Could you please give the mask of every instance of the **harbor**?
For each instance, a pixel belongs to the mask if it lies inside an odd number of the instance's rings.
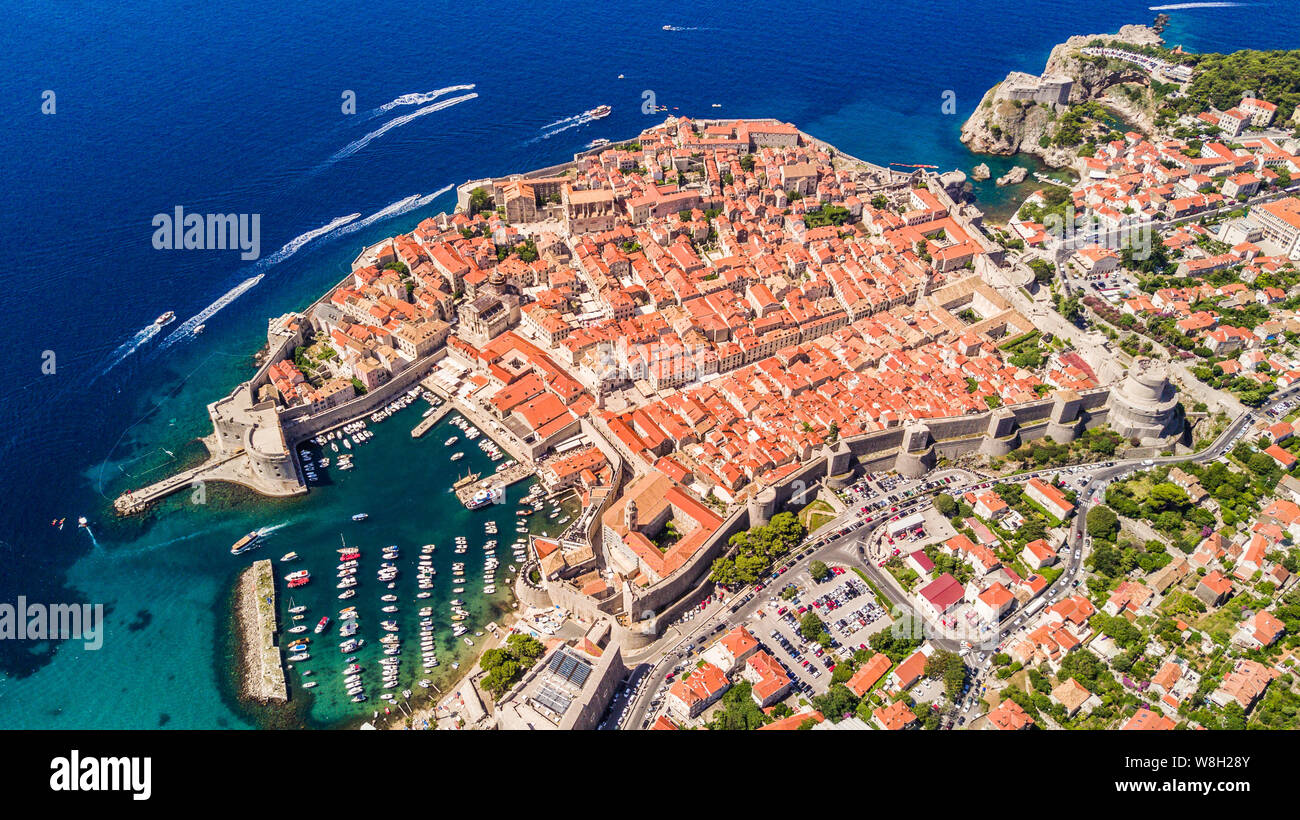
[[[226,557],[238,562],[254,555],[295,586],[276,603],[287,690],[312,724],[337,726],[369,721],[386,725],[416,715],[430,715],[435,700],[461,690],[480,653],[495,641],[490,625],[514,621],[513,582],[527,559],[527,538],[561,530],[560,517],[576,514],[572,503],[550,505],[545,511],[521,515],[542,493],[525,480],[534,474],[531,461],[508,464],[505,453],[452,402],[424,395],[438,409],[418,422],[428,428],[416,438],[405,425],[381,423],[416,416],[424,403],[410,402],[363,427],[355,421],[341,429],[354,446],[342,448],[343,436],[301,442],[298,453],[316,476],[312,483],[313,513],[267,526],[243,528],[258,534],[248,555]],[[469,510],[461,499],[466,489],[484,485],[499,486],[503,502]],[[229,544],[242,534],[231,529]],[[467,483],[454,488],[458,475]]]

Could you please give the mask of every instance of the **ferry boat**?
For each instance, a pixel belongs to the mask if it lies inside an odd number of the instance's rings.
[[[237,555],[254,548],[258,546],[261,536],[260,531],[255,530],[245,535],[232,545],[230,551],[232,555]]]
[[[329,616],[323,616],[315,627],[314,632],[318,634],[322,633],[327,627],[330,621]]]
[[[600,119],[609,115],[612,110],[610,106],[602,104],[583,113],[583,115],[594,119]]]
[[[368,517],[368,513],[359,513],[351,516],[352,520],[356,522],[365,521]]]
[[[160,326],[166,325],[175,318],[175,313],[172,311],[166,311],[154,320],[154,324]]]
[[[610,140],[606,138],[598,138],[593,140],[592,140],[588,147],[591,148],[601,148],[610,145]]]
[[[492,504],[499,503],[504,497],[504,489],[499,485],[486,489],[482,489],[475,493],[465,504],[467,508],[472,510],[481,508]]]

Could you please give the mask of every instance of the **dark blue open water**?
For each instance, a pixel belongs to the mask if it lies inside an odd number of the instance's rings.
[[[470,517],[443,493],[455,473],[442,452],[445,426],[413,445],[406,432],[419,418],[414,409],[378,428],[379,437],[357,453],[357,469],[299,502],[274,503],[218,492],[200,507],[179,496],[146,519],[113,522],[107,501],[123,488],[151,481],[194,452],[193,438],[209,431],[204,407],[248,374],[269,316],[304,306],[343,274],[358,248],[452,205],[451,195],[427,196],[455,182],[561,162],[596,137],[625,138],[660,118],[639,113],[645,91],[684,116],[771,116],[791,121],[865,159],[968,168],[976,163],[955,137],[983,92],[1011,69],[1039,71],[1052,45],[1072,34],[1103,32],[1155,17],[1146,2],[1056,0],[830,3],[723,2],[423,4],[101,3],[14,0],[1,12],[8,39],[0,54],[1,181],[0,238],[10,253],[0,312],[0,490],[0,600],[91,601],[111,609],[103,649],[0,642],[0,724],[9,727],[205,727],[253,725],[228,688],[226,597],[236,572],[259,554],[231,558],[227,545],[252,527],[287,522],[264,551],[313,553],[321,586],[327,586],[339,530],[366,549],[370,630],[378,620],[374,574],[380,546],[398,542],[411,562],[420,543],[437,542],[441,569],[458,531],[471,537],[470,570],[481,573],[482,517]],[[1300,24],[1288,0],[1265,0],[1235,7],[1175,11],[1167,39],[1191,50],[1300,47]],[[179,205],[190,211],[261,213],[262,260],[241,263],[236,251],[156,251],[150,219]],[[398,97],[463,84],[479,96],[411,120],[332,163],[331,157],[418,104],[369,113]],[[607,120],[566,130],[544,127],[603,102],[614,106]],[[213,305],[203,337],[165,343],[169,331]],[[306,720],[326,725],[360,714],[321,697]],[[166,309],[181,320],[133,351],[131,341]],[[294,241],[352,213],[351,228]],[[258,273],[264,277],[228,305],[220,297]],[[470,604],[480,625],[493,616],[480,594]],[[441,582],[434,612],[445,620],[449,583]],[[343,91],[356,92],[358,115],[342,115]],[[946,90],[956,93],[957,115],[940,113]],[[56,114],[41,114],[43,91],[55,92]],[[97,543],[72,524],[88,515]],[[358,508],[372,514],[365,526],[346,520]],[[413,583],[407,573],[406,614],[414,612]],[[41,373],[47,350],[55,356],[56,373]],[[48,522],[70,517],[62,533]],[[502,546],[514,538],[503,520]]]

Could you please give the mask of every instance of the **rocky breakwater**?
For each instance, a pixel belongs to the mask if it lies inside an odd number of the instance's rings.
[[[1138,46],[1160,46],[1164,41],[1148,26],[1130,25],[1122,27],[1118,33],[1074,36],[1053,48],[1042,75],[1036,76],[1016,71],[986,93],[972,115],[963,126],[960,138],[973,152],[1007,156],[1022,153],[1038,156],[1050,167],[1071,166],[1077,158],[1078,145],[1062,145],[1052,141],[1062,116],[1072,106],[1091,101],[1106,106],[1139,129],[1150,132],[1154,111],[1150,99],[1148,74],[1136,64],[1090,57],[1081,50],[1099,40],[1111,44],[1127,43]],[[1124,86],[1141,87],[1141,93],[1120,91]],[[1140,101],[1134,101],[1129,95],[1134,93]]]
[[[264,704],[282,703],[289,699],[280,649],[276,641],[277,626],[276,599],[272,563],[268,560],[260,560],[244,570],[239,577],[235,594],[235,612],[240,660],[241,697]]]

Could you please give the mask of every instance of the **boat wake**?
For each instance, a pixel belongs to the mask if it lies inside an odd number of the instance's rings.
[[[259,272],[244,280],[200,312],[183,323],[163,340],[158,347],[159,353],[187,336],[192,336],[195,329],[257,284],[266,274]],[[289,241],[276,252],[254,263],[251,269],[255,271],[264,271],[292,256],[310,242],[337,232],[360,217],[361,213],[353,213],[333,220],[325,225],[306,232]]]
[[[710,31],[715,29],[704,27],[694,27],[672,26],[664,26],[662,30],[673,32],[698,31]]]
[[[542,133],[532,138],[525,144],[531,144],[545,140],[571,129],[594,122],[597,118],[585,113],[560,120],[542,127]]]
[[[383,220],[404,214],[425,206],[452,189],[454,185],[447,185],[431,193],[423,195],[415,194],[394,202],[371,215],[348,225],[339,230],[334,238],[350,234]]]
[[[367,113],[364,118],[368,120],[400,106],[422,104],[430,102],[446,94],[461,91],[471,91],[475,88],[475,84],[464,84],[451,86],[422,93],[412,93],[403,95]]]
[[[325,225],[307,232],[291,240],[275,253],[256,263],[257,269],[265,269],[287,259],[312,240],[325,236],[360,217],[361,213],[354,213],[336,219]]]
[[[447,108],[478,97],[478,93],[470,93],[424,106],[412,112],[397,117],[387,122],[379,128],[354,141],[337,152],[316,169],[318,171],[352,155],[361,150],[371,142],[391,130],[406,124],[418,118]]]
[[[161,331],[161,326],[156,323],[151,323],[139,331],[130,339],[118,347],[109,358],[108,363],[100,373],[91,380],[92,383],[102,377],[152,339]]]
[[[1192,2],[1190,3],[1181,3],[1153,6],[1149,7],[1149,10],[1157,11],[1178,10],[1182,10],[1200,8],[1228,8],[1240,6],[1244,4],[1233,2]]]
[[[258,532],[259,537],[264,537],[288,526],[290,522],[286,521],[278,524],[260,528],[257,532]]]
[[[260,273],[246,279],[223,295],[203,310],[183,323],[157,346],[156,352],[164,351],[185,337],[191,335],[197,326],[204,323],[211,317],[261,281],[264,275]]]

